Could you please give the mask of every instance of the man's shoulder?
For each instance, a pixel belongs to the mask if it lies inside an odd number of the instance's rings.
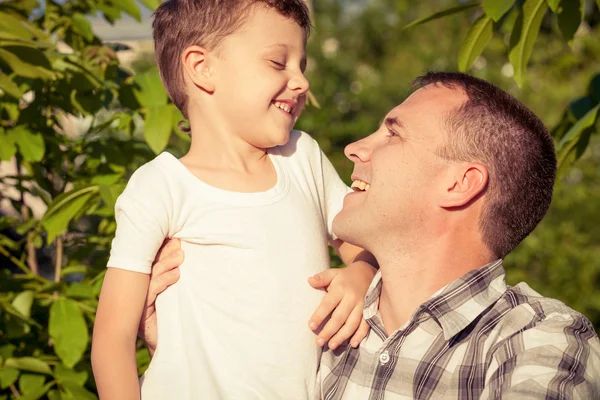
[[[510,348],[513,353],[515,349],[515,342],[519,343],[519,348],[523,351],[549,346],[564,352],[572,352],[575,348],[587,349],[593,353],[596,358],[600,357],[600,342],[592,324],[584,315],[568,306],[562,301],[541,295],[525,283],[521,282],[517,286],[509,287],[497,303],[495,308],[498,312],[497,323],[494,328],[496,341],[496,345],[492,349]]]
[[[514,310],[526,310],[535,316],[533,326],[548,324],[571,324],[576,321],[587,326],[593,330],[593,325],[584,315],[568,306],[563,302],[554,298],[544,296],[533,289],[524,281],[512,287],[509,287],[503,298],[504,301],[511,305]]]

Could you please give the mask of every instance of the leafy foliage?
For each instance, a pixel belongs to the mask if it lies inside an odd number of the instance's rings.
[[[95,36],[88,18],[98,13],[112,23],[126,13],[139,21],[142,13],[134,0],[119,1],[101,0],[46,1],[42,9],[37,1],[0,1],[0,160],[13,163],[18,173],[2,177],[2,184],[15,187],[19,194],[10,200],[20,218],[0,217],[0,257],[8,261],[9,269],[0,269],[0,398],[17,397],[24,399],[96,399],[90,365],[90,336],[110,242],[114,229],[114,203],[132,170],[166,148],[171,139],[182,142],[184,136],[171,136],[180,114],[168,100],[156,69],[134,76],[120,64],[115,50]],[[27,200],[35,197],[42,199],[47,208],[43,216],[36,218]],[[138,359],[142,369],[148,361],[148,353],[141,349]],[[147,0],[144,4],[154,8],[158,2]],[[76,126],[80,121],[86,121],[82,130]]]
[[[476,12],[480,16],[473,21],[472,26],[465,38],[461,47],[458,60],[458,70],[466,72],[471,68],[477,57],[481,55],[489,43],[494,30],[499,34],[510,32],[508,57],[514,69],[514,78],[521,88],[525,82],[525,72],[544,20],[548,20],[551,13],[556,22],[556,28],[571,47],[577,30],[585,23],[586,11],[586,0],[484,0]],[[573,114],[566,112],[560,124],[561,129],[555,131],[559,144],[558,149],[559,153],[558,158],[561,166],[568,160],[576,160],[585,150],[589,137],[588,133],[596,133],[595,124],[598,119],[597,107],[600,102],[589,94],[586,98],[587,108],[584,114],[573,118]],[[404,29],[438,18],[471,9],[479,5],[478,3],[468,3],[437,12],[428,17],[423,17],[407,25]],[[598,73],[590,84],[590,92],[600,78]],[[582,99],[576,99],[566,110],[570,109]],[[590,12],[589,16],[592,21],[594,13]]]
[[[126,15],[139,19],[141,14],[136,2],[103,0],[46,1],[43,10],[36,0],[0,1],[0,159],[15,165],[16,173],[0,177],[1,186],[13,188],[17,194],[6,199],[15,210],[15,216],[0,216],[0,398],[97,399],[90,366],[90,335],[114,227],[114,204],[131,172],[166,148],[177,156],[185,152],[190,139],[174,128],[183,117],[168,100],[154,66],[139,62],[137,75],[120,65],[116,47],[103,43],[94,33],[87,16],[99,14],[111,23]],[[316,32],[309,41],[307,74],[320,107],[307,107],[298,127],[315,135],[343,177],[349,177],[351,165],[343,156],[343,146],[375,129],[385,112],[405,99],[411,79],[427,69],[451,69],[458,62],[459,69],[468,70],[505,88],[534,109],[553,130],[563,167],[550,213],[537,230],[506,261],[510,283],[525,280],[543,294],[557,297],[587,315],[600,329],[600,301],[596,289],[600,283],[598,215],[600,158],[597,138],[600,92],[598,23],[600,16],[597,7],[589,1],[585,8],[573,7],[569,0],[539,1],[484,0],[480,2],[389,0],[343,3],[336,0],[320,0],[314,4]],[[516,85],[507,66],[511,51],[521,52],[522,88]],[[435,21],[436,29],[404,28],[418,19]],[[137,359],[140,373],[149,363],[148,352],[140,346]],[[47,207],[43,215],[36,215],[31,204],[36,197]],[[531,21],[525,41],[520,19]],[[152,10],[160,0],[141,0]],[[539,21],[538,7],[547,8]],[[511,36],[521,46],[510,46]]]

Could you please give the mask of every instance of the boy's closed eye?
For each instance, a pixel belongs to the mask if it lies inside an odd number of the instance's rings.
[[[286,66],[284,61],[272,60],[270,60],[271,64],[277,68],[282,69],[284,69]]]

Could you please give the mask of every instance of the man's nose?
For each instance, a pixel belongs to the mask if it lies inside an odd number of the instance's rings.
[[[350,144],[345,147],[344,153],[348,159],[355,163],[362,162],[366,162],[370,161],[371,151],[372,153],[371,146],[369,146],[369,142],[368,137],[357,141]]]

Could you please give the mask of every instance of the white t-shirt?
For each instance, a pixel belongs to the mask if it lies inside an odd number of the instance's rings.
[[[108,266],[150,274],[155,255],[166,237],[180,238],[185,256],[179,280],[157,298],[158,338],[157,351],[141,381],[142,399],[306,399],[314,397],[320,350],[307,324],[324,293],[310,287],[306,278],[329,267],[328,239],[332,239],[332,220],[342,207],[343,198],[349,191],[315,141],[305,133],[293,131],[288,144],[270,150],[269,154],[277,172],[277,184],[267,192],[243,193],[222,190],[203,183],[172,155],[163,153],[134,172],[116,207],[117,229]]]

